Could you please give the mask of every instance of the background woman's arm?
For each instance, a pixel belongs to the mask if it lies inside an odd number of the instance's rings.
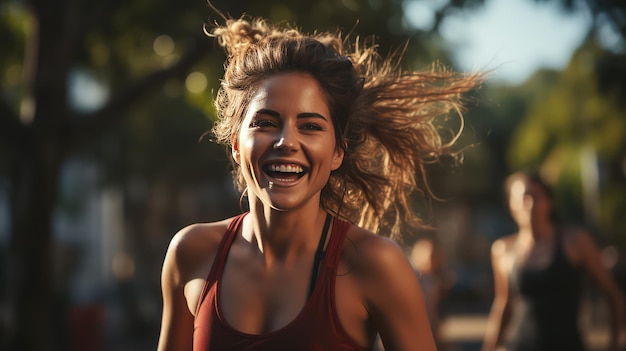
[[[611,333],[609,350],[620,350],[620,335],[623,324],[624,316],[624,302],[623,295],[611,274],[602,261],[600,251],[595,244],[592,238],[585,231],[579,231],[574,234],[574,240],[577,250],[580,254],[583,267],[602,292],[608,305],[608,309],[610,316]]]
[[[506,245],[502,240],[498,240],[492,245],[491,252],[491,257],[494,280],[494,299],[488,319],[486,331],[482,349],[484,351],[494,351],[502,342],[512,314],[512,306],[508,284],[509,269],[505,266],[504,261],[506,250]]]

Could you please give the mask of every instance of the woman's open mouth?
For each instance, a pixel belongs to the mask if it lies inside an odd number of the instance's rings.
[[[276,182],[292,182],[297,180],[304,176],[306,172],[306,169],[299,165],[295,164],[284,164],[274,163],[267,165],[264,169],[265,173],[270,177]]]

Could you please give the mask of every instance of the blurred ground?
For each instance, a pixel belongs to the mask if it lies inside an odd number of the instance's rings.
[[[442,336],[445,341],[444,349],[439,351],[479,351],[482,343],[482,339],[485,331],[487,316],[482,314],[460,314],[456,315],[450,315],[444,319],[441,329]],[[585,334],[589,351],[594,351],[607,350],[606,345],[608,345],[609,336],[609,332],[605,324],[598,324],[594,326],[587,326],[583,329]]]

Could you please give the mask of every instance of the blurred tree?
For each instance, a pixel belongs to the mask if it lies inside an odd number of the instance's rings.
[[[609,94],[618,92],[622,98],[626,98],[626,57],[624,53],[626,49],[626,2],[619,0],[534,0],[539,2],[554,1],[559,2],[565,11],[574,11],[582,9],[586,9],[590,12],[592,20],[592,25],[590,29],[589,37],[603,41],[603,46],[609,52],[598,57],[596,63],[596,77],[600,84],[603,92],[607,92],[607,87],[611,87]]]
[[[587,9],[591,12],[593,19],[593,30],[600,30],[603,26],[607,25],[621,37],[623,42],[626,38],[626,5],[623,1],[617,0],[534,0],[538,2],[548,2],[552,1],[560,3],[565,11],[574,11],[583,7]]]
[[[571,218],[586,219],[591,226],[598,226],[611,242],[626,246],[626,239],[621,234],[626,228],[626,223],[620,213],[626,205],[623,195],[626,188],[626,134],[626,123],[624,115],[626,94],[626,2],[612,0],[528,0],[538,2],[552,2],[560,4],[565,12],[588,11],[593,20],[586,39],[567,69],[562,72],[543,70],[537,73],[521,86],[510,87],[487,84],[482,94],[481,104],[466,113],[468,131],[465,136],[473,147],[467,150],[463,170],[464,176],[453,183],[472,199],[485,203],[503,200],[500,187],[493,188],[509,173],[518,168],[541,168],[559,178],[559,190],[564,193],[564,215]],[[484,1],[441,1],[438,13],[443,14],[484,5]]]
[[[197,164],[183,165],[189,145],[182,140],[196,140],[199,129],[206,130],[211,124],[200,112],[211,115],[211,88],[216,87],[223,55],[207,56],[216,46],[200,31],[209,16],[215,18],[204,1],[186,2],[173,1],[117,0],[95,3],[82,0],[1,0],[0,5],[0,138],[1,174],[9,179],[11,237],[7,288],[11,307],[8,325],[3,333],[6,339],[1,348],[11,350],[55,350],[51,326],[60,317],[52,315],[52,214],[59,201],[59,176],[65,160],[89,150],[90,157],[101,156],[98,162],[105,162],[107,178],[113,180],[130,175],[191,182],[210,175]],[[434,50],[423,43],[425,37],[404,25],[401,1],[325,0],[295,4],[288,1],[252,2],[240,1],[213,1],[220,10],[235,17],[243,13],[296,23],[306,31],[340,29],[344,31],[376,36],[383,52],[401,48],[409,37],[413,38],[405,54],[411,65],[424,65],[432,59]]]
[[[52,253],[51,216],[57,200],[60,170],[64,160],[93,140],[97,140],[111,126],[126,115],[127,109],[170,78],[183,76],[211,47],[199,30],[202,20],[189,15],[200,11],[202,4],[187,3],[185,10],[172,2],[153,3],[142,1],[129,2],[117,1],[97,3],[76,0],[34,1],[2,1],[0,11],[2,18],[0,26],[2,59],[2,98],[0,102],[0,139],[7,159],[5,173],[9,179],[11,222],[11,236],[9,262],[9,280],[4,286],[8,289],[9,323],[5,328],[6,350],[55,350],[51,326],[58,321],[51,306]],[[82,109],[71,103],[70,78],[81,70],[92,77],[106,77],[108,88],[115,92],[103,104]],[[180,46],[173,60],[156,59],[152,52],[152,38],[165,33],[177,39]],[[167,12],[172,8],[180,8],[180,12]]]
[[[540,169],[553,182],[558,185],[557,191],[563,196],[564,215],[571,219],[578,218],[607,235],[606,239],[616,244],[625,244],[622,234],[626,227],[622,213],[626,205],[626,200],[623,195],[626,189],[626,179],[622,164],[626,158],[626,122],[623,100],[620,96],[623,92],[617,89],[599,84],[597,65],[608,56],[611,61],[615,55],[602,48],[591,38],[586,44],[579,48],[566,69],[560,73],[558,79],[543,96],[538,96],[529,101],[529,109],[511,141],[509,150],[510,164],[515,169],[521,168]]]

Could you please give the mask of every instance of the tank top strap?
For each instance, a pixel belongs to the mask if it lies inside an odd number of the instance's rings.
[[[215,257],[208,275],[204,283],[196,309],[196,316],[199,309],[210,288],[217,279],[221,275],[224,268],[229,249],[235,238],[241,224],[247,212],[245,212],[233,218],[229,224],[225,233],[217,249]]]
[[[331,235],[327,249],[326,258],[326,265],[335,269],[336,269],[341,258],[343,243],[350,225],[350,223],[339,218],[335,218]]]

